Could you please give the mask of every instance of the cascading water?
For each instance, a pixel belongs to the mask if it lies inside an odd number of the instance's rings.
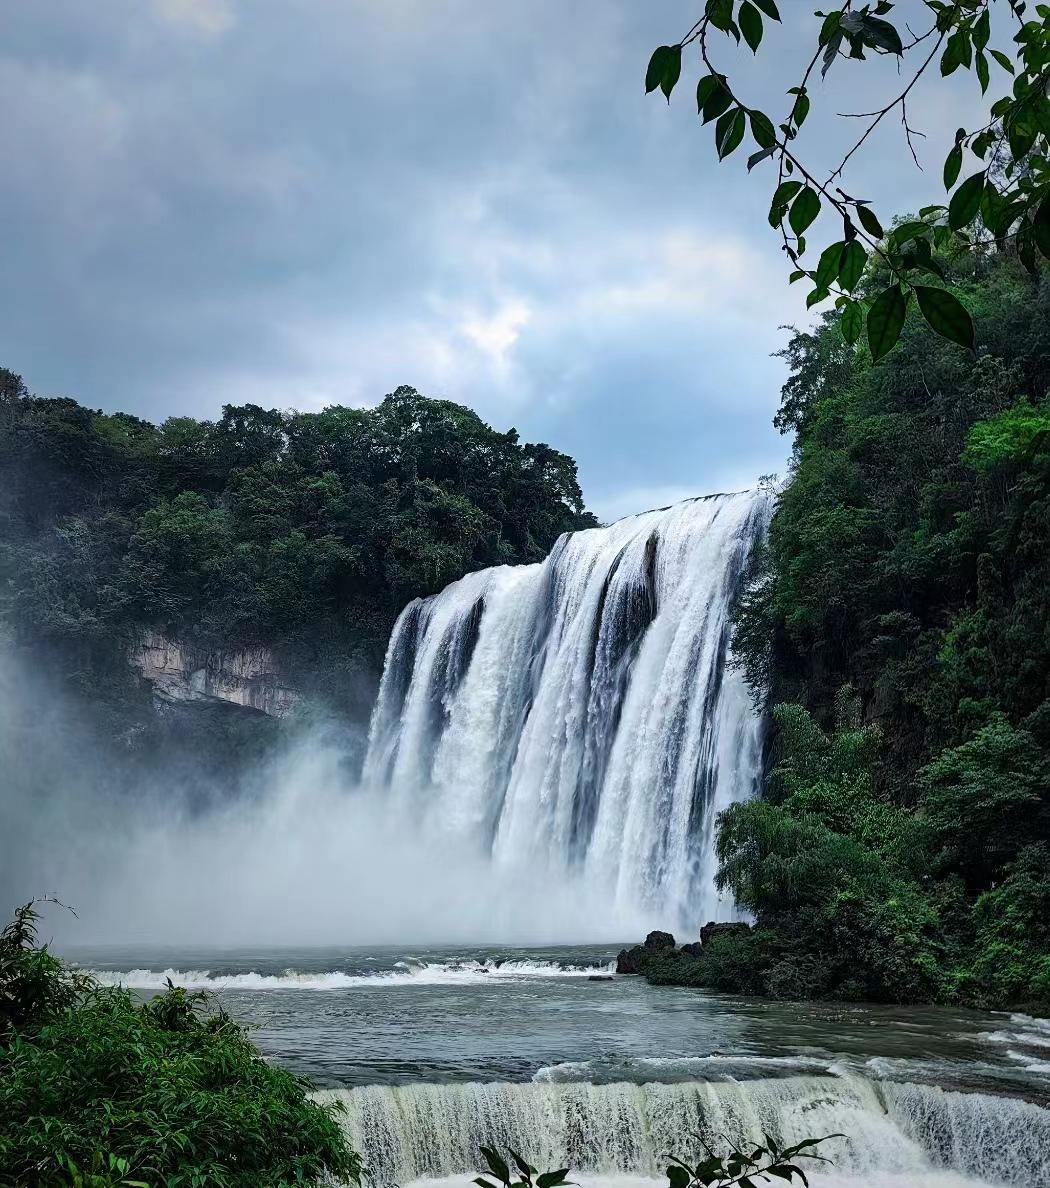
[[[381,1185],[466,1174],[484,1166],[479,1146],[489,1143],[519,1151],[541,1169],[567,1166],[578,1172],[604,1175],[658,1175],[669,1152],[691,1153],[697,1134],[715,1148],[726,1138],[741,1146],[762,1143],[766,1134],[782,1145],[832,1134],[847,1135],[820,1146],[841,1182],[870,1186],[889,1180],[913,1188],[935,1181],[938,1169],[975,1177],[977,1183],[1033,1186],[1050,1184],[1050,1110],[1009,1098],[944,1091],[935,1087],[874,1082],[858,1077],[824,1077],[675,1084],[485,1084],[378,1086],[324,1092],[319,1097],[344,1103],[343,1124],[375,1183]]]
[[[714,889],[713,824],[719,810],[754,793],[760,772],[760,725],[741,677],[729,664],[729,610],[752,549],[766,529],[771,505],[763,493],[749,492],[694,500],[562,537],[543,564],[494,568],[470,574],[432,598],[409,604],[394,627],[373,719],[364,782],[382,788],[404,818],[481,846],[499,871],[574,872],[606,898],[612,913],[687,927],[733,914]]]

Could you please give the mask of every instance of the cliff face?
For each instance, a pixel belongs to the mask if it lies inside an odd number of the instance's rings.
[[[147,632],[129,652],[129,662],[152,686],[155,701],[167,705],[212,704],[223,703],[257,711],[277,719],[287,716],[300,700],[299,692],[285,684],[270,649],[260,646],[231,651],[211,652],[200,651],[158,632]]]

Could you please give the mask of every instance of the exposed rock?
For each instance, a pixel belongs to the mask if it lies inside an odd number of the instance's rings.
[[[646,954],[646,950],[639,945],[628,949],[621,950],[617,957],[616,974],[638,974],[642,972],[641,964]]]
[[[675,940],[673,935],[667,932],[657,931],[652,931],[647,936],[644,943],[645,950],[674,950],[675,946]]]
[[[203,652],[157,632],[147,632],[129,652],[129,661],[152,686],[155,701],[161,704],[224,703],[254,710],[275,718],[285,717],[297,704],[300,694],[283,682],[270,649],[259,646],[230,651]]]
[[[682,945],[679,950],[682,955],[697,958],[701,957],[703,945],[699,942],[690,942]]]
[[[588,975],[588,981],[596,982],[601,981],[612,981],[613,979],[612,975],[606,974],[599,975]]]
[[[712,940],[722,936],[748,934],[752,926],[744,922],[709,922],[700,929],[700,946],[708,945]]]

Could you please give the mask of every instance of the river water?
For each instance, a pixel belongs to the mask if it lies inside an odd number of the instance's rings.
[[[849,1137],[827,1145],[835,1166],[816,1180],[826,1185],[1050,1185],[1050,1020],[956,1009],[781,1003],[650,986],[638,978],[612,976],[613,945],[540,949],[437,947],[218,950],[137,947],[67,953],[105,978],[147,993],[162,988],[165,980],[215,991],[230,1014],[254,1027],[253,1038],[268,1058],[310,1078],[347,1107],[346,1124],[376,1181],[385,1184],[461,1176],[479,1167],[477,1147],[488,1140],[513,1145],[539,1166],[572,1165],[592,1185],[614,1181],[624,1188],[661,1172],[667,1151],[687,1151],[696,1134],[754,1140],[766,1132],[785,1140],[841,1132]]]

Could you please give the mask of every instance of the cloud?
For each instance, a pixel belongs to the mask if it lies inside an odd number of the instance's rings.
[[[233,26],[235,18],[232,3],[228,0],[153,0],[155,8],[162,19],[176,26],[180,26],[197,33],[212,37],[218,36],[226,32]]]
[[[784,368],[769,356],[784,342],[778,324],[808,319],[801,285],[788,289],[777,241],[765,225],[769,178],[734,160],[719,167],[685,95],[669,107],[643,95],[639,74],[649,49],[691,24],[694,0],[649,6],[539,0],[527,8],[502,0],[480,7],[471,0],[307,0],[236,5],[230,0],[112,0],[88,11],[80,0],[14,8],[0,53],[0,150],[9,164],[0,202],[6,284],[0,294],[0,362],[22,372],[32,388],[159,419],[174,413],[214,416],[225,401],[315,408],[330,402],[371,403],[401,383],[471,405],[498,427],[548,441],[578,458],[586,495],[606,516],[653,490],[707,490],[783,467],[787,443],[770,427]],[[872,136],[872,166],[859,177],[864,193],[895,209],[929,190],[892,128]],[[810,33],[808,16],[784,24],[782,53],[742,67],[758,101],[776,112],[788,84],[785,61]],[[827,108],[861,107],[886,77],[884,63],[820,83]],[[968,111],[965,99],[924,109],[930,161]],[[833,163],[842,147],[816,105],[805,130],[806,150]]]

